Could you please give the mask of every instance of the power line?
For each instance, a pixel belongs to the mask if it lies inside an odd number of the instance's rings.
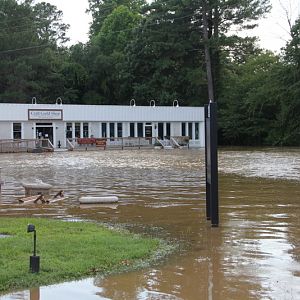
[[[50,45],[37,45],[39,46],[35,46],[20,48],[12,49],[0,51],[0,54],[14,53],[15,52],[26,50],[36,49],[39,48],[47,47]]]
[[[147,27],[159,25],[166,21],[173,21],[188,18],[193,16],[196,14],[192,13],[194,14],[191,14],[179,17],[176,17],[168,19],[158,19],[153,23],[144,24],[144,26],[141,25],[137,26],[128,29],[124,29],[113,31],[108,32],[110,33],[117,33],[129,31],[143,27]],[[29,32],[35,33],[36,32],[31,29],[19,31],[14,31],[13,34],[15,34]],[[5,33],[4,31],[0,32],[0,36],[4,36],[6,35]],[[8,30],[6,33],[9,34],[11,33]],[[168,24],[174,24],[172,23],[168,22],[170,23]]]

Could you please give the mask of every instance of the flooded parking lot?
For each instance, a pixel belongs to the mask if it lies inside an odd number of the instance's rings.
[[[153,267],[133,272],[102,278],[93,278],[20,292],[0,297],[2,299],[108,299],[277,299],[300,299],[300,294],[300,149],[223,149],[219,151],[220,228],[211,228],[205,217],[204,150],[161,150],[81,152],[70,152],[39,154],[0,154],[0,165],[5,183],[2,190],[0,216],[37,216],[70,219],[88,219],[113,224],[120,224],[133,231],[145,233],[179,243],[179,251]],[[23,206],[18,204],[15,196],[25,193],[20,182],[38,179],[51,184],[58,190],[63,189],[68,197],[66,201],[49,205]],[[120,197],[120,202],[117,206],[80,208],[78,202],[80,196],[113,195]]]

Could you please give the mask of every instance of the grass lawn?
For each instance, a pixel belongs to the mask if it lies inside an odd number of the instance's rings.
[[[96,223],[82,222],[69,222],[38,218],[33,219],[25,218],[0,218],[0,235],[7,234],[11,236],[0,239],[0,293],[9,292],[15,290],[54,283],[91,276],[97,273],[103,273],[115,271],[119,271],[135,266],[143,259],[148,259],[155,254],[162,245],[158,239],[146,238],[120,231],[116,231],[108,229]],[[35,274],[29,273],[29,256],[32,255],[33,247],[33,233],[27,233],[27,223],[35,224],[37,232],[37,253],[40,257],[40,273]]]

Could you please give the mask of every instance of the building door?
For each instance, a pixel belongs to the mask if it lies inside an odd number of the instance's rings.
[[[148,139],[150,144],[152,144],[152,135],[153,137],[152,130],[152,124],[150,123],[146,123],[145,126],[145,135],[146,139]]]
[[[53,127],[52,123],[36,123],[36,138],[40,139],[41,138],[45,139],[49,139],[52,144],[53,144]]]

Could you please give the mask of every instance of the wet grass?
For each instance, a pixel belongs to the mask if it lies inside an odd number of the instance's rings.
[[[107,229],[99,224],[86,222],[70,222],[36,218],[0,218],[0,234],[6,234],[11,236],[0,239],[0,294],[16,290],[61,282],[95,275],[134,269],[138,265],[143,266],[143,261],[151,259],[158,250],[164,248],[158,239],[147,238],[131,234],[125,231]],[[37,231],[37,253],[40,257],[40,272],[36,274],[29,273],[29,258],[33,250],[33,233],[27,233],[27,227],[29,223],[35,224]]]

